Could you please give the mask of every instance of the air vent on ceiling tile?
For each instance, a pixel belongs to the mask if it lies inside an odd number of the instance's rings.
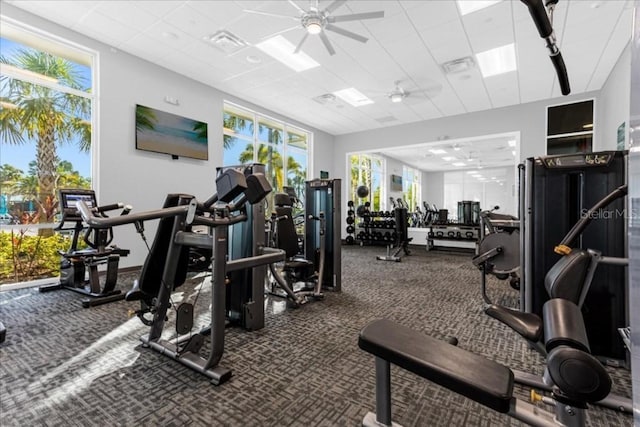
[[[382,124],[394,121],[398,120],[397,119],[397,118],[393,116],[387,116],[383,117],[375,119],[377,122]]]
[[[236,52],[246,46],[247,44],[245,41],[225,30],[221,30],[211,35],[205,36],[202,38],[208,43],[214,47],[227,54],[231,54]]]
[[[331,93],[327,93],[322,95],[314,97],[313,100],[323,105],[334,103],[336,102],[336,96]]]
[[[461,73],[467,71],[473,67],[475,63],[472,57],[466,57],[457,59],[441,64],[441,66],[445,74],[452,74]]]

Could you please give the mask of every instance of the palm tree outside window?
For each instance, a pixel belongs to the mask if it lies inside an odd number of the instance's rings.
[[[0,152],[0,195],[6,202],[5,207],[13,222],[24,222],[25,218],[40,225],[39,230],[40,235],[50,235],[53,230],[42,226],[53,222],[57,204],[56,190],[61,187],[72,187],[91,188],[91,116],[93,97],[92,89],[91,56],[87,54],[82,64],[67,58],[78,58],[77,52],[64,56],[64,46],[59,46],[54,54],[39,47],[37,42],[22,43],[19,31],[3,22],[3,32],[0,38]],[[9,27],[11,34],[13,38],[5,37],[5,31]],[[52,40],[41,46],[52,46]],[[23,40],[34,40],[32,36]]]

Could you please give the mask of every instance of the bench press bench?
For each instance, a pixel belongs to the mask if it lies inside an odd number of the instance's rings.
[[[582,316],[576,305],[567,300],[553,299],[544,305],[546,346],[549,354],[546,376],[553,384],[552,398],[543,398],[544,402],[555,406],[556,410],[554,414],[513,397],[514,374],[508,367],[386,319],[376,320],[364,327],[359,336],[358,344],[361,349],[375,355],[376,377],[376,414],[368,413],[363,420],[363,426],[392,426],[391,407],[390,364],[393,364],[501,413],[505,413],[530,425],[543,426],[584,426],[586,405],[600,400],[610,392],[611,380],[602,365],[590,354]]]

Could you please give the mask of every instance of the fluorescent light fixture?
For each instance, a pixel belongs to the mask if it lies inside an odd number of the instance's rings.
[[[403,93],[398,92],[394,92],[396,93],[392,93],[389,97],[390,99],[393,103],[397,103],[402,102],[402,101],[404,97]]]
[[[446,154],[447,152],[445,150],[441,149],[430,149],[429,151],[434,154]]]
[[[514,149],[512,152],[513,157],[514,156],[516,155],[516,151]]]
[[[515,52],[515,47],[514,43],[509,44],[482,52],[476,54],[476,58],[482,74],[484,78],[501,74],[517,70]]]
[[[454,166],[458,166],[458,167],[462,166],[466,166],[467,165],[463,162],[455,162],[451,164]]]
[[[500,2],[502,0],[459,0],[457,1],[461,16],[463,16],[476,11],[483,9],[492,5]]]
[[[443,159],[441,160],[447,161],[451,161],[456,160],[456,158],[452,156],[446,156],[441,158]]]
[[[472,171],[467,171],[467,175],[468,174],[472,175],[477,174],[477,171],[471,170]]]
[[[509,140],[508,142],[508,146],[511,147],[515,147],[516,143],[516,140]]]
[[[320,65],[319,63],[302,51],[294,54],[295,46],[280,34],[254,45],[259,49],[285,65],[298,72],[317,67]]]
[[[332,93],[337,96],[346,102],[353,106],[357,107],[365,105],[372,104],[374,101],[370,99],[363,94],[355,88],[349,88],[338,91]]]

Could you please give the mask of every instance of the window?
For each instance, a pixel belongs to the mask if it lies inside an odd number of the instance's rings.
[[[47,247],[47,241],[41,241],[54,234],[52,229],[57,211],[57,188],[91,188],[92,109],[95,95],[92,73],[93,55],[87,51],[41,34],[29,31],[14,23],[2,20],[0,29],[0,160],[0,239],[10,235],[17,236],[1,246],[15,249],[16,242],[24,243],[30,238],[38,239],[36,247]],[[40,266],[38,253],[33,253],[26,269],[18,258],[0,261],[0,282],[11,276],[14,282],[56,274],[58,259],[44,253],[52,265]]]
[[[549,106],[547,110],[547,154],[552,155],[591,152],[594,129],[594,101],[591,100],[574,103],[554,106]]]
[[[421,171],[405,166],[403,166],[403,177],[402,181],[403,189],[403,197],[409,207],[409,211],[415,211],[416,206],[420,206],[421,198]]]
[[[353,200],[356,206],[361,205],[368,201],[371,205],[369,210],[373,211],[380,211],[384,209],[384,195],[383,191],[384,175],[383,161],[382,157],[371,154],[352,154],[349,160],[351,176],[348,194],[349,200]],[[356,192],[357,188],[363,185],[369,189],[369,195],[365,198],[358,198]]]
[[[224,147],[223,164],[227,166],[256,162],[265,164],[267,176],[275,191],[281,191],[284,186],[290,186],[294,188],[298,196],[304,204],[305,182],[308,176],[308,165],[309,145],[312,137],[312,133],[279,120],[268,117],[230,103],[225,103],[223,115],[223,143]]]

